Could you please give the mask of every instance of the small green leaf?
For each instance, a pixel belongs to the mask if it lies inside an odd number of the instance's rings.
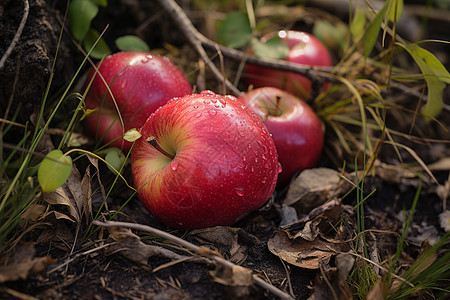
[[[404,1],[402,0],[391,0],[390,2],[389,15],[389,19],[394,22],[397,22],[400,18],[401,14],[403,13],[404,5]]]
[[[412,57],[421,70],[426,81],[428,92],[428,101],[422,108],[422,113],[427,117],[435,117],[442,111],[443,105],[443,92],[445,87],[445,83],[450,83],[450,74],[435,56],[430,52],[420,47],[417,44],[401,45]]]
[[[133,128],[125,132],[125,133],[123,138],[127,141],[129,142],[133,142],[140,138],[142,136],[140,132],[135,128]]]
[[[217,32],[217,38],[219,42],[224,45],[232,48],[236,48],[243,47],[251,41],[252,37],[252,31],[249,20],[247,15],[242,13],[237,12],[233,12],[228,14],[223,22],[221,23]]]
[[[352,36],[355,40],[359,39],[363,32],[364,27],[366,23],[366,18],[365,11],[360,8],[355,8],[355,11],[353,15],[352,21],[350,25],[350,31]]]
[[[68,21],[69,19],[71,33],[72,33],[76,40],[81,41],[84,39],[88,32],[92,21],[98,13],[99,9],[97,5],[93,2],[89,0],[71,0],[68,11]]]
[[[118,49],[122,51],[148,51],[151,49],[150,48],[143,40],[136,36],[132,35],[127,35],[120,37],[115,40],[115,43]]]
[[[110,165],[107,165],[110,170],[114,173],[116,172],[110,168],[112,167],[117,171],[119,171],[124,163],[126,158],[124,154],[120,149],[116,148],[108,148],[105,157],[105,161]]]
[[[108,5],[107,0],[89,0],[91,1],[99,6],[106,7]]]
[[[107,55],[111,54],[111,50],[110,49],[104,40],[105,39],[100,39],[90,54],[90,56],[96,59],[100,59]],[[98,39],[100,35],[97,31],[93,29],[89,29],[89,30],[83,41],[84,47],[86,51],[90,51],[90,50]]]
[[[284,43],[278,36],[276,36],[271,38],[264,43],[257,39],[256,38],[252,39],[252,47],[255,55],[262,58],[279,59],[284,59],[288,56],[289,52],[289,46]]]
[[[54,150],[48,153],[40,165],[38,171],[38,180],[44,192],[50,192],[55,190],[59,187],[63,185],[68,178],[71,172],[72,168],[72,160],[70,156],[64,156],[61,150]]]
[[[312,31],[313,35],[319,39],[328,49],[335,51],[342,51],[347,43],[348,37],[348,30],[347,26],[342,23],[333,24],[327,21],[323,20],[319,20],[315,22],[315,23]]]
[[[373,20],[369,26],[364,36],[365,37],[364,52],[364,57],[368,57],[374,47],[378,37],[381,27],[382,22],[384,18],[390,2],[391,1],[386,1],[383,7],[378,13]]]

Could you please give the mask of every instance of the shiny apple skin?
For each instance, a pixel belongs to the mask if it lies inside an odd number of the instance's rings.
[[[313,35],[303,32],[291,30],[281,30],[279,32],[265,36],[261,41],[267,40],[275,34],[286,44],[289,46],[290,52],[285,60],[291,62],[311,66],[332,66],[332,58],[327,48],[316,38]],[[280,89],[291,93],[303,99],[309,98],[311,91],[311,82],[307,77],[294,73],[247,64],[244,79],[246,83],[256,88],[268,86],[272,87],[276,87]]]
[[[92,70],[86,82],[86,87],[90,82],[93,75],[95,77],[85,99],[86,107],[90,109],[95,109],[95,113],[86,117],[84,121],[85,127],[90,134],[98,139],[103,138],[102,143],[106,144],[122,136],[124,132],[132,128],[140,128],[150,114],[173,98],[183,96],[191,93],[191,87],[189,82],[182,71],[167,58],[155,55],[149,52],[118,52],[105,58],[99,67],[99,71],[110,86],[125,126],[121,125],[115,105],[101,77]],[[115,147],[120,148],[125,152],[129,151],[132,143],[119,139],[111,144]]]
[[[301,170],[314,167],[317,163],[322,152],[324,135],[321,121],[310,106],[306,102],[291,94],[276,88],[269,87],[265,87],[250,91],[239,97],[240,101],[261,118],[268,130],[272,135],[277,151],[282,170],[278,178],[278,187],[282,188],[288,184],[295,173]],[[269,115],[268,107],[274,107],[278,97],[280,106],[279,105],[280,116]]]
[[[146,208],[155,216],[172,227],[185,230],[220,225],[231,225],[240,217],[262,206],[269,198],[275,189],[279,166],[277,152],[271,136],[259,118],[248,110],[234,96],[221,96],[208,91],[172,100],[150,116],[141,129],[142,136],[133,147],[131,155],[131,163],[133,182],[138,191],[139,198]],[[146,140],[153,135],[164,150],[175,156],[172,160],[154,148]]]

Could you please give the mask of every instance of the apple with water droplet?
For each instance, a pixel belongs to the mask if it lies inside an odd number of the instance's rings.
[[[282,30],[265,36],[260,40],[264,43],[276,34],[290,49],[288,55],[285,59],[286,61],[310,66],[332,66],[332,58],[326,46],[319,40],[312,35],[304,32],[292,30]],[[268,86],[275,87],[301,97],[303,99],[308,99],[311,93],[311,81],[306,77],[292,72],[282,71],[270,68],[262,67],[247,63],[244,75],[244,79],[246,83],[256,88]]]
[[[261,207],[270,197],[275,188],[279,169],[278,157],[273,140],[261,120],[234,97],[218,95],[210,91],[204,91],[199,94],[194,94],[172,100],[151,115],[140,130],[142,137],[136,141],[131,153],[131,166],[134,185],[138,191],[139,199],[151,213],[165,223],[175,228],[184,229],[202,228],[219,225],[230,225],[246,214]]]
[[[85,101],[86,108],[95,111],[84,119],[84,124],[88,132],[105,144],[112,142],[112,146],[119,148],[126,152],[130,149],[131,143],[126,141],[121,138],[126,131],[132,128],[140,128],[151,113],[175,97],[180,97],[191,93],[191,87],[189,82],[182,71],[166,57],[158,56],[148,52],[119,52],[108,56],[98,64],[98,74],[94,68],[90,73],[85,88],[89,88]],[[119,117],[119,113],[123,121],[123,127]],[[89,85],[93,76],[95,76],[90,87]],[[99,74],[103,75],[104,81]],[[108,85],[111,93],[107,90]]]
[[[278,187],[283,187],[287,185],[295,173],[301,170],[313,167],[317,164],[321,154],[323,146],[323,137],[324,135],[322,123],[311,107],[304,101],[291,94],[276,88],[270,87],[265,87],[250,91],[239,97],[239,100],[257,115],[258,115],[272,135],[277,150],[279,161],[282,167],[282,171],[279,175],[278,182]]]

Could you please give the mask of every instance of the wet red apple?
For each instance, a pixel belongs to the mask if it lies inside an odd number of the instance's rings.
[[[141,129],[142,137],[137,140],[132,150],[131,161],[132,176],[140,200],[153,215],[174,228],[185,229],[201,228],[219,225],[230,225],[246,214],[262,206],[269,198],[275,189],[279,168],[277,153],[274,143],[269,133],[259,118],[242,105],[235,97],[217,95],[207,90],[199,94],[190,95],[172,100],[150,116]]]
[[[316,38],[312,35],[304,32],[290,30],[290,31],[283,30],[263,37],[262,42],[265,42],[276,34],[290,49],[288,56],[284,59],[287,61],[310,66],[332,66],[332,60],[328,49]],[[298,96],[303,99],[308,99],[311,92],[311,81],[306,77],[295,73],[268,68],[247,64],[244,76],[246,83],[256,88],[268,86],[275,87]]]
[[[86,108],[95,111],[84,119],[84,124],[87,130],[104,144],[108,143],[126,152],[131,148],[131,143],[126,141],[121,138],[126,131],[132,128],[140,128],[151,113],[175,97],[180,97],[191,93],[191,87],[189,82],[182,71],[167,58],[147,52],[120,52],[106,57],[98,66],[98,73],[92,69],[86,83],[86,88],[94,75],[94,79],[85,99]],[[120,120],[119,114],[123,121],[123,126]],[[111,93],[107,90],[108,85]]]
[[[278,187],[283,187],[287,185],[296,172],[301,170],[313,167],[317,164],[321,154],[323,145],[323,130],[320,120],[313,110],[306,102],[291,94],[273,87],[265,87],[250,91],[239,97],[239,100],[260,117],[271,134],[277,149],[279,161],[282,167],[282,171],[279,175],[278,182]]]

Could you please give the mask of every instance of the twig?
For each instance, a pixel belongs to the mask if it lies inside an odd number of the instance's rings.
[[[237,61],[245,60],[249,63],[265,67],[286,71],[294,72],[305,76],[312,79],[324,79],[333,82],[341,82],[331,73],[333,69],[332,67],[318,67],[289,62],[288,61],[262,58],[257,57],[253,55],[249,55],[241,51],[220,45],[201,34],[193,25],[187,16],[174,0],[158,0],[159,3],[174,20],[185,35],[189,42],[194,45],[194,46],[201,56],[206,55],[206,53],[203,47],[204,46],[212,50],[217,50],[217,48],[222,52],[224,56]],[[219,81],[222,79],[221,74],[208,58],[206,62],[209,68],[213,67],[212,71]],[[226,86],[233,90],[228,86],[230,85],[234,88],[229,81]]]
[[[19,40],[28,17],[29,11],[29,4],[28,0],[24,0],[24,8],[23,15],[18,28],[11,43],[8,48],[5,52],[0,60],[0,69],[2,69],[6,61],[10,55],[15,46]]]
[[[228,79],[226,79],[216,67],[209,57],[202,45],[202,40],[207,38],[198,32],[191,22],[187,16],[174,0],[157,0],[163,8],[172,18],[179,28],[184,34],[197,52],[204,61],[213,74],[219,82],[225,81],[225,85],[230,91],[232,93],[237,96],[241,94],[241,91],[234,86]],[[215,45],[213,49],[216,49]]]
[[[121,222],[114,222],[112,221],[102,222],[95,220],[91,223],[94,225],[106,227],[123,227],[133,229],[150,233],[154,234],[164,239],[171,241],[199,254],[203,255],[220,264],[228,268],[236,266],[235,264],[218,256],[208,249],[203,247],[200,247],[178,237],[164,231],[145,225],[131,223]],[[282,299],[294,299],[288,294],[263,280],[254,273],[252,276],[255,283],[271,292]]]

